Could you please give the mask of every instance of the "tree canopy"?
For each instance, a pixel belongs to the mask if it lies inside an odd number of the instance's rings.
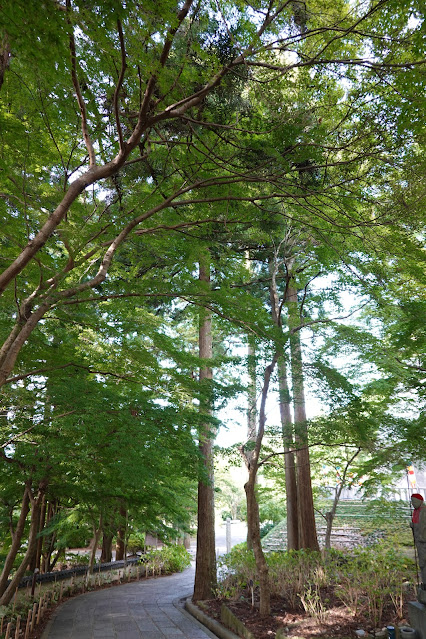
[[[118,510],[122,504],[144,513],[145,528],[189,526],[195,479],[205,474],[196,442],[218,426],[214,414],[200,414],[207,397],[219,407],[247,386],[234,369],[235,353],[226,349],[227,339],[254,340],[264,363],[276,354],[291,365],[295,341],[301,335],[303,354],[299,363],[305,379],[331,403],[329,432],[365,434],[373,417],[378,415],[406,449],[423,422],[418,410],[424,397],[424,334],[418,320],[424,310],[424,138],[424,64],[422,8],[417,0],[338,1],[174,2],[51,0],[43,2],[5,1],[0,18],[0,305],[1,465],[15,482],[14,504],[45,498],[73,505],[81,496],[93,506]],[[213,351],[200,364],[217,372],[208,384],[198,382],[199,356],[194,347],[199,319],[213,317]],[[405,401],[412,405],[412,420],[388,420],[390,410]],[[210,282],[198,279],[198,264],[209,254]],[[274,318],[270,311],[271,279],[278,302]],[[353,359],[341,365],[343,354]]]

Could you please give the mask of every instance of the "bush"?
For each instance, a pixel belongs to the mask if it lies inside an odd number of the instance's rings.
[[[306,550],[268,553],[266,557],[269,569],[269,584],[272,596],[285,598],[292,608],[302,607],[311,615],[321,620],[326,612],[331,589],[341,602],[354,616],[361,613],[367,617],[372,627],[380,627],[383,612],[386,607],[393,606],[396,617],[402,619],[403,613],[404,591],[408,582],[414,586],[415,580],[415,569],[414,562],[396,549],[386,547],[383,543],[367,549],[359,548],[349,552],[333,550],[324,555],[320,553]],[[247,595],[248,586],[258,586],[257,573],[253,553],[243,548],[234,547],[230,553],[219,558],[219,584],[217,592],[218,596],[230,599],[238,599]]]
[[[263,522],[265,523],[260,524],[260,534],[261,538],[265,537],[275,526],[276,525],[274,522],[270,521]]]
[[[247,544],[244,542],[234,546],[229,553],[219,557],[217,562],[219,581],[217,591],[217,595],[224,598],[231,599],[235,597],[239,597],[242,591],[249,586],[250,583],[256,584],[256,566],[253,551],[247,549]]]
[[[169,546],[164,546],[163,548],[146,553],[142,559],[143,563],[147,565],[147,570],[157,574],[164,573],[168,573],[181,572],[191,564],[191,558],[187,550],[181,545],[171,545]]]
[[[82,555],[73,553],[66,553],[65,561],[71,568],[79,566],[85,566],[90,564],[90,558],[89,554]]]
[[[127,543],[127,550],[133,554],[139,551],[143,551],[145,547],[145,533],[140,533],[132,532],[129,537]]]

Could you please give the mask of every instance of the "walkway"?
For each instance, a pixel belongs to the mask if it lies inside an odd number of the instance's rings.
[[[69,600],[57,608],[41,639],[215,639],[214,635],[186,612],[178,602],[183,598],[191,595],[193,591],[195,571],[193,566],[183,572],[164,577],[146,579],[77,596]],[[231,526],[231,546],[246,539],[246,524],[234,521]],[[226,536],[225,523],[221,523],[216,529],[216,551],[218,556],[226,551]],[[195,555],[195,548],[191,548],[192,554]]]
[[[178,605],[178,600],[191,594],[193,590],[194,576],[194,568],[190,567],[184,572],[165,577],[152,578],[85,594],[70,599],[56,610],[41,639],[207,639],[214,636],[204,628]]]

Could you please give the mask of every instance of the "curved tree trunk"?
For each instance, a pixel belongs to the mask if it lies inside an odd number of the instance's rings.
[[[275,354],[271,364],[266,367],[264,375],[264,382],[262,390],[259,414],[259,424],[255,444],[248,467],[249,473],[249,479],[245,486],[247,505],[247,515],[248,533],[250,537],[255,558],[256,566],[259,578],[260,602],[259,612],[261,616],[268,616],[270,613],[270,589],[268,579],[268,568],[261,544],[259,514],[259,512],[255,489],[261,448],[265,429],[266,419],[266,402],[271,376],[278,358],[277,354]]]
[[[7,587],[7,583],[13,564],[21,545],[21,542],[29,509],[30,500],[29,497],[29,489],[26,485],[22,501],[20,514],[17,525],[13,534],[11,547],[7,555],[0,577],[0,596],[3,595]]]
[[[247,517],[248,533],[250,537],[252,549],[253,549],[259,580],[260,600],[259,611],[260,615],[264,617],[270,615],[270,590],[268,578],[268,568],[261,544],[260,530],[259,511],[258,503],[256,497],[256,472],[251,472],[248,482],[244,486],[246,494],[247,506]]]
[[[27,492],[31,503],[31,522],[29,534],[27,550],[21,563],[9,584],[0,598],[0,606],[9,604],[19,583],[24,575],[30,561],[36,552],[37,540],[37,536],[39,529],[41,505],[47,485],[45,481],[39,483],[39,487],[37,497],[33,497],[29,488]]]
[[[94,532],[93,545],[91,553],[90,558],[87,575],[87,581],[89,576],[89,575],[93,574],[93,569],[95,562],[96,556],[96,552],[98,547],[100,536],[102,532],[103,526],[103,516],[101,511],[99,518],[98,528],[94,524]]]

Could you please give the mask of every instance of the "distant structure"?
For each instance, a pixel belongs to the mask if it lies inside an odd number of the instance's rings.
[[[406,473],[389,488],[380,490],[374,496],[370,496],[370,499],[384,497],[393,501],[399,501],[410,502],[411,494],[418,493],[422,495],[426,502],[426,470],[420,470],[418,466],[410,463],[407,467]],[[341,500],[359,500],[363,498],[362,484],[343,488],[341,496]],[[336,486],[327,486],[331,499],[335,494]]]

